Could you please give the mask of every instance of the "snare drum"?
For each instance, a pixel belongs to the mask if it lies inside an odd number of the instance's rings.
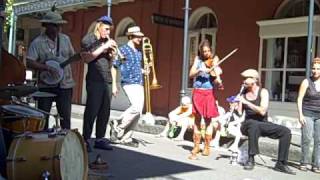
[[[48,179],[57,180],[82,180],[87,179],[88,173],[88,157],[83,138],[78,132],[70,130],[64,130],[54,134],[50,134],[43,132],[39,133],[25,134],[15,138],[10,147],[7,159],[7,171],[8,179],[14,180],[27,179],[38,179],[46,173],[50,174]]]
[[[19,105],[18,105],[8,104],[10,105],[5,105],[1,106],[1,108],[3,112],[2,123],[1,121],[2,128],[4,128],[16,133],[22,133],[28,131],[35,132],[43,130],[45,125],[45,116],[43,113],[31,108]]]

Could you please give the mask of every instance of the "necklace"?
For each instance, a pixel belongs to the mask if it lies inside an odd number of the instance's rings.
[[[52,41],[51,39],[47,38],[46,42],[47,42],[48,49],[50,53],[55,54],[56,48],[56,41]]]

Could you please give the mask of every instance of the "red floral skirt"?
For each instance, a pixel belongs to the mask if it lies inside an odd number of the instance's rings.
[[[207,120],[211,120],[211,118],[215,118],[215,117],[219,116],[218,108],[217,108],[215,95],[213,89],[194,89],[193,92],[193,112],[196,116],[199,115],[203,117],[203,118]]]

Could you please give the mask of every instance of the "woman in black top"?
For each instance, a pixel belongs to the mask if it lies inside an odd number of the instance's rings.
[[[306,172],[309,159],[310,148],[312,137],[314,141],[313,157],[312,166],[312,171],[317,172],[315,173],[320,173],[320,107],[319,109],[320,101],[320,57],[315,58],[312,64],[312,76],[303,80],[300,86],[297,101],[299,116],[299,123],[301,124],[302,136],[301,144],[302,152],[301,162],[300,169]]]
[[[256,70],[252,69],[248,69],[241,73],[244,78],[245,93],[241,96],[240,101],[240,109],[244,110],[246,114],[245,119],[241,127],[241,131],[244,135],[248,136],[249,146],[248,152],[249,158],[248,162],[244,165],[244,169],[248,170],[252,170],[254,167],[254,156],[259,153],[258,141],[260,136],[267,137],[274,139],[279,139],[279,144],[278,159],[274,169],[278,171],[290,174],[295,174],[287,165],[288,156],[290,143],[291,139],[291,133],[289,129],[283,126],[278,125],[267,121],[267,115],[269,100],[269,94],[267,89],[261,88],[259,80],[259,74]]]

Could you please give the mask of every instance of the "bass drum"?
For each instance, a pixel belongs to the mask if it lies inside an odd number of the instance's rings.
[[[7,159],[7,171],[8,179],[12,180],[33,179],[46,179],[42,177],[48,174],[48,179],[57,180],[86,180],[88,176],[88,157],[82,136],[77,132],[73,130],[63,130],[65,131],[60,131],[54,134],[42,133],[37,133],[25,134],[25,135],[16,137],[13,141],[10,147]]]

